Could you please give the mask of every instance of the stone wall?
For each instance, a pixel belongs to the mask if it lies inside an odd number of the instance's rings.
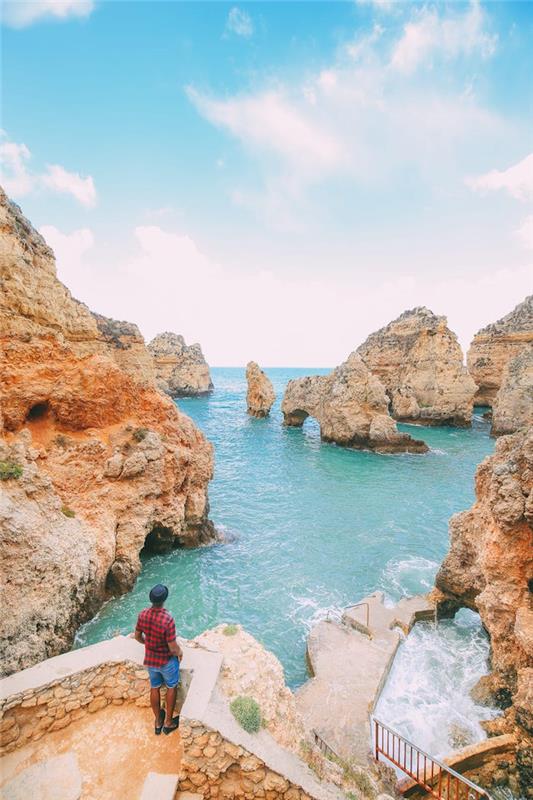
[[[118,663],[111,662],[102,664],[66,677],[63,681],[58,681],[11,696],[3,703],[0,712],[2,716],[0,754],[5,754],[40,738],[45,734],[64,728],[88,714],[93,713],[111,704],[134,703],[139,706],[149,706],[147,671],[136,664],[128,662]]]
[[[260,798],[267,800],[311,800],[310,796],[302,789],[272,770],[259,758],[240,746],[230,742],[222,737],[220,733],[197,721],[186,721],[180,728],[184,751],[179,786],[180,791],[188,791],[200,794],[205,798],[232,798],[239,797],[249,800]]]

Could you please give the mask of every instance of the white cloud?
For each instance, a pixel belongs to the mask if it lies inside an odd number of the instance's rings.
[[[486,57],[494,48],[494,40],[485,30],[484,13],[475,1],[464,11],[407,7],[411,20],[397,40],[393,58],[396,69],[391,68],[390,53],[383,26],[375,24],[357,38],[340,46],[332,62],[299,80],[265,79],[263,85],[244,93],[220,97],[190,86],[186,89],[189,99],[208,121],[239,140],[255,163],[251,175],[259,175],[259,185],[250,185],[256,177],[245,177],[228,191],[233,200],[279,228],[290,228],[310,193],[306,189],[329,179],[348,179],[362,187],[391,182],[404,173],[440,187],[443,179],[460,183],[467,168],[469,154],[478,150],[481,139],[486,147],[499,143],[511,124],[481,106],[472,87],[466,92],[463,71],[434,72],[430,81],[412,75],[414,66],[438,54],[451,60],[466,53]]]
[[[518,238],[524,247],[533,250],[533,215],[530,215],[525,218],[520,226],[515,233]]]
[[[100,257],[90,264],[92,237],[78,230],[66,237],[54,228],[42,228],[56,250],[60,276],[78,298],[100,313],[137,322],[148,340],[162,330],[174,330],[190,341],[200,341],[211,364],[242,365],[252,358],[265,365],[329,366],[339,363],[372,332],[410,307],[426,304],[437,313],[448,314],[450,327],[457,332],[465,348],[476,330],[512,309],[529,290],[533,276],[532,266],[481,271],[478,275],[468,275],[468,268],[454,274],[446,270],[441,278],[399,270],[377,280],[360,273],[330,274],[324,269],[319,277],[302,280],[287,270],[275,271],[250,267],[242,271],[209,255],[188,235],[152,225],[136,227],[131,234],[137,245],[137,253],[121,262],[105,263]],[[472,303],[472,297],[483,297],[483,303]],[[271,324],[274,309],[276,324]]]
[[[305,113],[304,109],[282,91],[269,91],[255,95],[241,96],[226,100],[218,100],[207,97],[189,87],[187,91],[189,97],[201,114],[212,123],[229,131],[247,145],[255,149],[270,151],[280,155],[297,169],[309,173],[328,171],[341,165],[344,156],[342,146],[338,139],[315,119]]]
[[[33,176],[28,172],[27,163],[31,157],[31,153],[25,144],[6,141],[0,142],[0,162],[2,177],[2,182],[5,190],[8,195],[19,196],[23,196],[32,191],[35,181]]]
[[[503,190],[516,199],[524,201],[533,199],[533,152],[521,161],[505,170],[501,171],[494,169],[480,176],[466,178],[465,183],[474,191],[485,194],[491,191]]]
[[[26,27],[42,19],[49,19],[64,20],[71,17],[88,17],[94,8],[94,0],[33,0],[29,2],[22,0],[4,0],[2,7],[2,22],[10,27],[19,28]]]
[[[71,195],[81,204],[87,207],[93,207],[96,203],[97,195],[92,176],[83,177],[77,173],[70,172],[60,165],[48,165],[43,173],[33,172],[30,168],[31,152],[25,144],[8,141],[0,141],[0,156],[1,180],[7,194],[16,198],[25,196],[40,189],[46,189],[59,193]]]
[[[233,7],[229,12],[226,24],[226,31],[230,32],[242,37],[247,38],[251,37],[254,32],[254,27],[251,16],[245,11],[237,7]]]
[[[96,203],[96,191],[93,179],[90,175],[84,178],[77,173],[70,172],[60,165],[48,165],[46,171],[41,177],[43,184],[50,189],[56,192],[70,194],[81,204],[87,207],[93,207]]]
[[[363,6],[370,6],[380,11],[388,12],[392,10],[395,4],[393,0],[356,0],[356,4]]]
[[[448,17],[441,17],[435,9],[422,7],[415,17],[405,25],[402,38],[395,45],[390,62],[392,68],[404,73],[410,73],[423,63],[429,61],[434,56],[442,56],[448,59],[456,58],[460,55],[470,55],[476,53],[485,58],[493,54],[496,44],[496,37],[487,33],[484,29],[484,16],[478,1],[474,0],[467,12]]]

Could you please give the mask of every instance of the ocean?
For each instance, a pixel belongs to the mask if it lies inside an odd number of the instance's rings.
[[[144,558],[142,571],[131,593],[108,602],[77,634],[75,647],[133,630],[138,611],[147,604],[148,589],[159,581],[171,588],[167,606],[175,617],[179,633],[189,638],[221,622],[238,622],[281,659],[289,685],[294,688],[306,681],[305,648],[307,632],[315,622],[379,588],[390,602],[431,589],[438,566],[448,550],[448,521],[451,515],[470,506],[474,497],[474,472],[480,461],[494,450],[488,423],[476,412],[472,429],[398,427],[426,441],[431,451],[423,455],[382,455],[345,449],[320,442],[317,422],[309,418],[302,429],[283,428],[280,401],[287,381],[306,374],[327,374],[328,369],[266,369],[278,396],[270,417],[261,421],[247,417],[245,373],[243,368],[213,368],[214,392],[210,397],[179,399],[178,403],[215,446],[215,476],[210,487],[211,518],[227,538],[224,543]],[[472,704],[467,691],[487,669],[488,642],[476,615],[466,611],[454,622],[416,628],[400,651],[380,704],[382,718],[434,753],[447,749],[447,734],[442,728],[443,715],[449,720],[460,702],[467,711],[457,723],[459,729],[468,728],[470,740],[483,737],[478,721],[488,713]],[[425,702],[413,704],[413,670],[418,671],[416,685]],[[449,675],[457,690],[450,696],[450,684]]]

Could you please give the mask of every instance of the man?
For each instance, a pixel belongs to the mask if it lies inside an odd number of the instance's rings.
[[[160,735],[161,731],[167,735],[179,727],[179,716],[173,717],[176,700],[180,669],[180,661],[184,655],[176,639],[175,624],[172,615],[163,607],[168,595],[168,588],[160,583],[151,589],[149,596],[151,607],[145,609],[139,614],[134,638],[145,646],[144,664],[148,669],[150,680],[150,700],[155,719],[155,734]],[[160,688],[164,682],[167,688],[166,697],[166,713],[161,707]]]

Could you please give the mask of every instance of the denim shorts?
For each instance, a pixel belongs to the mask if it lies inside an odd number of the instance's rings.
[[[166,664],[158,668],[152,667],[148,667],[151,688],[160,688],[164,682],[167,688],[175,688],[179,682],[180,670],[179,662],[176,656],[172,656]]]

